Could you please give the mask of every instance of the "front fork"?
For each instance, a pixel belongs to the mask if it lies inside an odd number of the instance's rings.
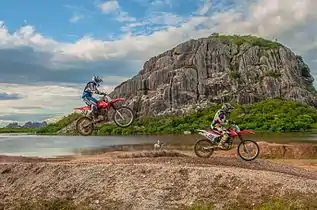
[[[244,138],[243,138],[241,134],[238,135],[238,136],[243,146],[244,152],[249,153],[249,151],[245,144]]]

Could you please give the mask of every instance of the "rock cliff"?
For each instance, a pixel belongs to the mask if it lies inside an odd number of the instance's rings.
[[[137,75],[117,86],[111,94],[112,97],[124,97],[128,99],[128,103],[136,109],[140,115],[164,114],[168,111],[190,109],[194,108],[195,104],[204,105],[212,103],[237,102],[242,104],[259,102],[268,98],[284,98],[315,106],[317,105],[315,90],[312,84],[314,80],[310,73],[309,67],[304,62],[302,58],[281,44],[253,36],[226,36],[214,34],[209,37],[185,42],[178,45],[176,47],[146,61],[142,69]]]

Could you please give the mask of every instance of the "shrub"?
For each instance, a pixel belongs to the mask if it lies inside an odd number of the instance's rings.
[[[317,122],[317,110],[314,108],[296,103],[296,102],[279,99],[271,99],[251,105],[235,105],[235,109],[229,117],[232,120],[236,121],[242,129],[252,129],[260,131],[283,132],[298,131],[311,129],[313,124]],[[207,108],[201,111],[189,114],[185,116],[173,116],[153,117],[149,117],[138,119],[130,128],[120,128],[114,125],[103,125],[100,130],[101,135],[105,135],[151,134],[174,133],[182,133],[185,131],[194,131],[200,128],[206,129],[210,127],[210,124],[216,112],[220,107],[220,105],[215,105]]]
[[[234,111],[230,114],[229,119],[235,121],[243,129],[251,129],[259,131],[284,132],[299,131],[304,131],[313,128],[313,125],[317,125],[317,111],[315,108],[297,103],[293,101],[278,99],[270,99],[250,105],[244,105],[236,104]],[[182,133],[185,131],[190,131],[192,132],[200,128],[204,129],[208,129],[213,118],[216,112],[222,105],[218,104],[193,113],[189,113],[184,116],[171,115],[167,116],[150,117],[138,118],[129,128],[121,128],[113,124],[104,124],[99,129],[98,135],[125,135],[158,134],[173,134]],[[38,133],[47,134],[51,134],[56,132],[80,117],[82,115],[75,113],[73,113],[58,122],[39,129]]]
[[[283,45],[277,42],[268,40],[263,38],[251,35],[246,35],[242,36],[238,35],[221,35],[217,33],[213,33],[209,38],[211,38],[222,41],[229,42],[233,43],[239,46],[246,43],[251,45],[252,46],[258,46],[265,49],[274,49],[278,48],[283,47]]]

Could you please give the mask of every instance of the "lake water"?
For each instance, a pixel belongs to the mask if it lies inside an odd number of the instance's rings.
[[[159,140],[167,144],[182,145],[192,145],[201,137],[198,135],[174,135],[152,136],[90,136],[86,137],[80,136],[42,136],[19,134],[0,134],[0,155],[16,155],[31,156],[48,157],[64,155],[71,155],[76,153],[76,150],[85,149],[96,149],[108,147],[110,146],[146,144],[154,144]],[[308,132],[306,133],[292,133],[276,134],[258,133],[254,136],[247,136],[244,138],[252,139],[258,141],[263,141],[279,143],[317,143],[317,132]]]

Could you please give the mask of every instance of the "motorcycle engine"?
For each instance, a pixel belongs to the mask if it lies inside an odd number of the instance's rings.
[[[103,120],[105,120],[106,122],[107,116],[106,110],[100,110],[100,112],[99,116],[103,116]]]

